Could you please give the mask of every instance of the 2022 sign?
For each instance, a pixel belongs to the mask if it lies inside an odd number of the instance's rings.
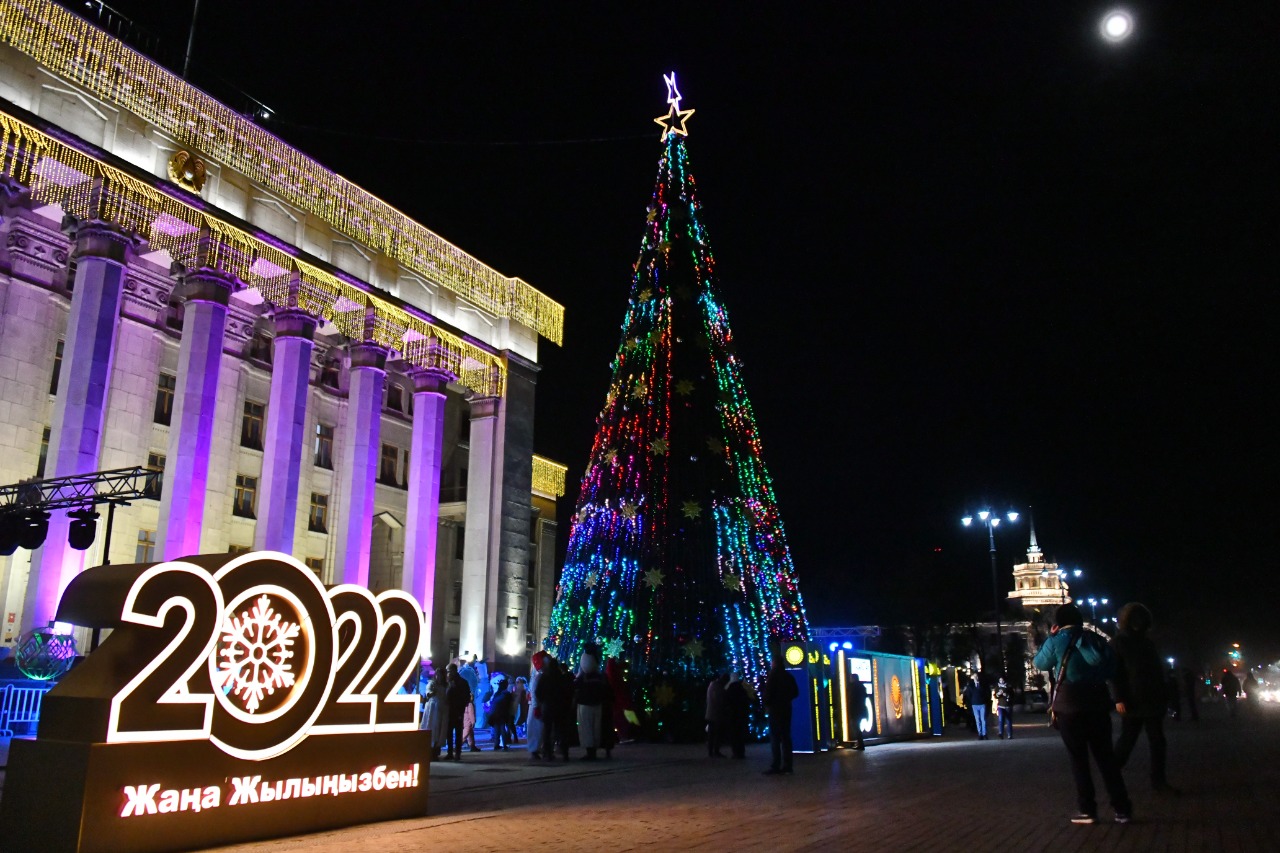
[[[20,800],[35,808],[48,798],[10,795],[16,790],[41,791],[54,798],[64,822],[69,794],[84,802],[78,834],[53,847],[46,826],[40,834],[40,849],[171,849],[290,833],[426,812],[426,774],[417,772],[429,754],[429,734],[419,731],[418,696],[400,689],[417,671],[423,648],[423,617],[418,603],[407,593],[342,585],[326,589],[306,566],[282,552],[260,552],[242,555],[203,555],[155,565],[101,566],[82,573],[68,587],[59,606],[58,621],[111,631],[110,636],[45,696],[37,741],[14,744],[0,823],[9,837]],[[285,792],[332,790],[335,796],[323,809],[305,808]],[[191,809],[141,806],[160,791]],[[249,779],[288,780],[274,789],[266,782],[251,800],[245,793]],[[385,767],[401,768],[392,785],[362,785],[359,779],[388,778]],[[72,780],[47,769],[62,762],[82,765]],[[233,804],[246,820],[227,819]]]

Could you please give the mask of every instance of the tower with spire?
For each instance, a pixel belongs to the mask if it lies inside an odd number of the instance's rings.
[[[1030,542],[1026,562],[1013,566],[1014,590],[1007,595],[1010,601],[1031,609],[1052,608],[1071,601],[1069,586],[1065,580],[1065,572],[1061,570],[1058,563],[1047,562],[1038,543],[1032,516],[1030,523]]]

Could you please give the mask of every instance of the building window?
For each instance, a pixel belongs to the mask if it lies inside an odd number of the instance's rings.
[[[327,359],[322,365],[320,371],[319,384],[322,386],[337,390],[340,386],[340,362],[336,359]]]
[[[382,447],[378,482],[390,486],[399,486],[398,469],[401,451],[397,446],[383,443]]]
[[[251,359],[268,365],[272,364],[272,341],[270,337],[262,333],[255,333],[248,343],[246,350],[246,356]]]
[[[244,410],[242,422],[241,446],[252,449],[261,450],[265,416],[265,405],[246,400],[244,404]]]
[[[163,474],[167,456],[154,453],[149,453],[146,467],[149,471],[156,472],[157,476],[148,476],[144,485],[144,497],[159,500],[162,494]]]
[[[388,382],[386,386],[385,397],[385,408],[398,413],[403,413],[403,389],[398,383],[392,382]]]
[[[38,480],[44,477],[48,454],[49,445],[51,436],[51,428],[46,426],[43,430],[42,435],[38,464],[35,476]]]
[[[156,423],[170,426],[174,402],[176,387],[176,377],[171,374],[161,372],[158,379],[153,420]]]
[[[49,390],[49,395],[56,395],[59,383],[61,369],[65,345],[63,340],[57,340],[54,361]]]
[[[459,560],[464,559],[465,549],[465,529],[461,527],[456,528],[455,547],[455,559]]]
[[[249,553],[252,547],[243,545],[233,545],[228,545],[228,554],[232,556],[236,556]]]
[[[308,528],[311,532],[327,533],[328,495],[316,493],[312,493],[310,505]]]
[[[332,456],[335,428],[329,424],[317,423],[316,430],[314,452],[314,467],[330,470],[334,469]]]
[[[155,537],[156,535],[155,531],[143,530],[139,529],[135,553],[135,563],[144,563],[153,562],[155,558],[156,541]]]
[[[451,604],[451,615],[456,616],[460,615],[462,603],[462,592],[463,586],[461,582],[454,582],[453,594]]]
[[[257,478],[243,475],[236,475],[235,492],[233,508],[233,515],[245,518],[256,518],[255,511],[257,484]]]
[[[308,569],[312,570],[318,577],[323,577],[324,569],[324,558],[307,557],[304,558],[304,562]]]

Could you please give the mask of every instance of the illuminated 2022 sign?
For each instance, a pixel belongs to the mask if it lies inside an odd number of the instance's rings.
[[[37,741],[14,743],[0,819],[6,838],[23,838],[25,827],[39,826],[31,849],[102,850],[110,849],[165,850],[309,831],[358,822],[426,813],[428,734],[419,730],[418,697],[400,689],[416,673],[423,647],[423,618],[417,601],[399,590],[377,594],[349,584],[325,589],[312,572],[288,554],[261,552],[236,556],[200,556],[156,565],[104,566],[88,570],[71,582],[59,606],[58,621],[112,631],[102,644],[45,696]],[[32,809],[57,812],[65,839],[31,814]],[[83,804],[80,822],[69,820],[68,810],[77,799]]]

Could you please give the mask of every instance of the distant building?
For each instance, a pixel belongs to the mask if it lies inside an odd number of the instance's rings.
[[[1026,608],[1035,609],[1054,608],[1072,600],[1069,594],[1069,587],[1064,578],[1065,574],[1056,563],[1046,562],[1037,541],[1033,520],[1030,531],[1030,545],[1027,555],[1027,562],[1013,566],[1014,590],[1008,593],[1009,602],[1019,604]]]
[[[565,467],[533,455],[533,421],[539,338],[561,343],[563,307],[518,278],[504,276],[376,197],[330,171],[241,114],[49,0],[29,0],[0,14],[0,485],[141,465],[164,472],[155,494],[117,511],[108,555],[102,523],[88,552],[68,548],[66,513],[54,512],[43,547],[0,558],[0,614],[5,642],[51,621],[65,585],[87,565],[160,561],[196,553],[275,549],[303,559],[324,582],[410,591],[426,608],[431,656],[438,662],[461,652],[516,662],[547,630],[557,570],[554,502],[563,492]]]

